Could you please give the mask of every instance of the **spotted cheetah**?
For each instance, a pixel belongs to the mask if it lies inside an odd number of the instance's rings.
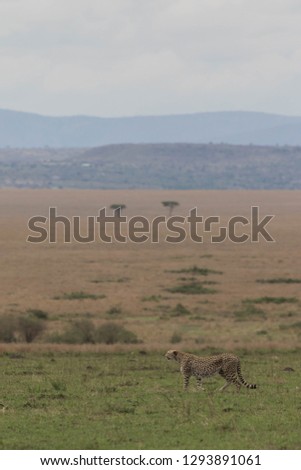
[[[256,384],[249,384],[242,377],[239,358],[233,354],[225,353],[205,357],[201,357],[188,353],[175,350],[169,350],[164,356],[169,360],[173,359],[180,364],[180,370],[184,379],[184,390],[186,390],[188,386],[190,377],[195,375],[197,382],[197,388],[204,390],[202,386],[202,379],[218,373],[227,381],[219,390],[222,391],[231,384],[234,384],[237,388],[238,391],[242,385],[251,389],[256,389]]]

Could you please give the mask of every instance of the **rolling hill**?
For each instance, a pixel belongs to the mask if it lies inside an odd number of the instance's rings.
[[[275,147],[267,146],[215,144],[120,144],[97,147],[90,149],[0,149],[0,187],[37,188],[123,189],[283,189],[301,189],[301,147]]]
[[[251,144],[258,145],[301,145],[301,117],[287,116],[250,112],[218,112],[163,116],[143,116],[112,118],[107,118],[84,116],[52,117],[29,113],[6,110],[0,110],[0,147],[24,147],[28,148],[37,147],[92,147],[112,144],[133,143],[223,143],[245,145]]]

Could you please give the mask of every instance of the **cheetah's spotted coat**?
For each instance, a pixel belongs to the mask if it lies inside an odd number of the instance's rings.
[[[209,356],[200,357],[189,353],[173,350],[169,350],[164,356],[169,360],[173,359],[180,364],[180,370],[184,379],[184,389],[186,390],[188,386],[190,377],[195,375],[197,382],[198,389],[202,389],[202,382],[203,378],[212,376],[218,372],[227,382],[219,389],[222,391],[231,384],[234,384],[239,391],[241,385],[251,389],[256,389],[256,384],[250,384],[245,381],[241,373],[240,362],[239,358],[233,354],[225,353]]]

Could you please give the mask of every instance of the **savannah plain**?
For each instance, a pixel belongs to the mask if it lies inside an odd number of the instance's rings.
[[[0,191],[1,231],[0,245],[1,257],[0,286],[1,290],[0,320],[34,317],[44,323],[40,333],[28,342],[19,329],[10,341],[0,343],[1,384],[0,445],[1,449],[119,449],[234,449],[271,448],[296,449],[300,447],[301,386],[300,379],[301,300],[300,293],[300,213],[301,191],[176,191],[20,190],[6,189]],[[198,230],[204,243],[193,242],[188,235],[183,243],[168,243],[164,240],[168,230],[161,226],[159,243],[104,243],[97,238],[93,243],[64,243],[62,225],[58,229],[58,243],[28,243],[27,236],[32,235],[27,225],[30,218],[37,215],[48,216],[49,207],[56,207],[58,215],[80,216],[82,236],[87,228],[87,216],[97,216],[99,209],[118,203],[126,205],[124,216],[142,215],[150,220],[169,213],[161,203],[167,199],[179,202],[172,214],[187,217],[190,209],[197,207],[199,216],[220,216],[220,226],[226,226],[231,217],[241,215],[249,219],[252,206],[259,206],[260,216],[275,215],[266,228],[275,241],[270,243],[260,237],[258,242],[233,243],[230,239],[218,244],[211,243],[211,236],[218,234],[219,224],[209,233],[204,233],[201,223]],[[220,377],[208,378],[205,392],[197,393],[192,379],[189,392],[184,394],[177,365],[166,361],[162,355],[170,348],[204,354],[231,351],[241,355],[243,377],[249,382],[259,384],[256,391],[244,389],[238,394],[229,387],[222,395],[214,392],[223,383]],[[121,327],[133,335],[130,340],[110,340],[74,335],[74,328],[100,329],[107,324]],[[250,227],[237,226],[237,235],[250,232]]]

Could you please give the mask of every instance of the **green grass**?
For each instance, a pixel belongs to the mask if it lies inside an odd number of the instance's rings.
[[[301,283],[301,279],[295,278],[273,278],[269,279],[260,279],[256,280],[257,283],[261,283],[266,284],[264,283],[273,284],[284,283],[288,284],[297,283]]]
[[[50,317],[49,316],[48,312],[44,311],[40,309],[30,308],[32,309],[27,309],[26,314],[27,312],[27,314],[42,320],[46,320]]]
[[[255,317],[262,318],[262,319],[266,318],[266,315],[264,311],[260,308],[249,302],[243,302],[241,308],[235,311],[234,310],[234,315],[237,320],[240,321],[249,320],[254,318]]]
[[[127,277],[120,277],[122,278],[110,279],[94,279],[89,282],[97,284],[102,283],[121,283],[129,281],[129,278]]]
[[[171,288],[166,289],[168,292],[173,293],[178,293],[190,295],[207,294],[212,294],[216,293],[216,290],[209,288],[204,287],[203,284],[195,282],[191,282],[189,283],[181,284]]]
[[[223,394],[215,391],[224,381],[216,376],[205,381],[206,391],[197,393],[193,379],[188,392],[183,392],[181,379],[177,363],[165,361],[162,352],[142,354],[138,352],[108,354],[84,353],[46,353],[2,354],[1,361],[0,403],[6,405],[0,420],[0,449],[300,449],[300,420],[301,400],[300,377],[300,352],[256,352],[241,354],[243,374],[246,380],[258,384],[258,390],[243,389],[238,393],[230,386]],[[292,367],[296,372],[284,372],[284,367]]]
[[[117,316],[122,314],[122,308],[120,306],[116,305],[117,306],[113,306],[109,308],[106,312],[107,315],[110,316]]]
[[[210,274],[224,274],[220,271],[218,271],[207,268],[201,268],[195,265],[189,268],[183,268],[183,269],[167,271],[167,272],[176,273],[188,273],[196,275],[200,275],[207,276]]]
[[[103,294],[98,295],[86,293],[82,291],[74,291],[70,293],[64,293],[63,296],[59,296],[55,297],[55,300],[62,300],[60,299],[67,300],[74,300],[93,299],[93,300],[105,298],[105,295]]]
[[[279,324],[279,329],[288,329],[292,328],[294,329],[298,329],[300,328],[301,330],[301,321],[297,321],[299,322],[296,322],[292,324]]]
[[[141,298],[142,302],[158,302],[162,299],[161,295],[148,295],[150,296],[145,296]]]
[[[253,303],[257,304],[264,303],[272,303],[276,304],[291,303],[297,303],[298,301],[299,300],[295,297],[277,297],[265,296],[263,297],[251,299],[246,299],[242,302],[249,303]]]
[[[189,315],[191,313],[183,304],[179,303],[172,309],[171,314],[173,316],[182,316]]]

